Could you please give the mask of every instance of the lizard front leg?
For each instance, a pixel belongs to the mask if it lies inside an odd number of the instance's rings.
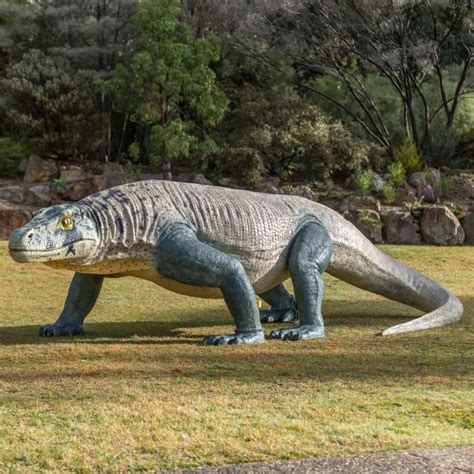
[[[159,273],[174,280],[185,284],[204,287],[219,287],[236,325],[235,334],[227,335],[209,336],[204,339],[204,343],[210,345],[235,344],[254,344],[264,342],[264,335],[260,322],[255,293],[248,277],[241,263],[235,258],[199,240],[191,229],[183,224],[175,224],[168,227],[159,237],[156,248],[156,262]]]
[[[270,337],[276,339],[291,340],[312,339],[324,337],[324,324],[321,311],[324,287],[322,274],[328,265],[332,255],[333,247],[332,241],[325,228],[316,223],[309,223],[300,230],[295,237],[289,252],[288,266],[294,287],[300,325],[296,327],[272,331]]]
[[[298,316],[295,299],[286,289],[283,284],[280,284],[264,293],[259,294],[259,297],[271,306],[271,308],[267,310],[260,310],[260,319],[262,323],[287,322],[297,320]]]
[[[40,327],[39,335],[46,337],[83,335],[83,321],[95,305],[103,283],[103,277],[98,275],[75,273],[70,286],[64,307],[58,320],[53,324]]]

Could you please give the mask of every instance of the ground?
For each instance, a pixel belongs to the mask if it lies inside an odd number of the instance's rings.
[[[328,277],[325,310],[327,333],[326,339],[295,343],[270,340],[259,346],[206,347],[200,344],[205,335],[232,331],[231,319],[222,303],[178,296],[144,281],[133,279],[107,280],[97,305],[88,320],[85,337],[70,339],[42,339],[37,336],[38,325],[54,321],[62,306],[72,274],[37,265],[17,265],[8,256],[5,242],[0,249],[0,470],[51,470],[62,471],[145,470],[213,465],[430,447],[473,445],[473,432],[474,292],[474,248],[452,248],[383,246],[382,248],[452,289],[465,304],[465,317],[459,324],[443,329],[385,337],[376,336],[382,329],[417,315],[417,311],[361,291]]]

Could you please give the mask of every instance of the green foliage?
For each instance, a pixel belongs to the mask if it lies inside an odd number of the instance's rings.
[[[365,169],[359,171],[355,176],[355,184],[358,190],[365,194],[370,194],[373,189],[373,171],[370,169]]]
[[[137,51],[129,67],[118,65],[111,80],[97,82],[99,87],[113,96],[115,108],[129,115],[131,120],[140,125],[145,132],[142,138],[142,144],[151,161],[157,163],[183,157],[188,157],[193,151],[207,149],[197,146],[208,139],[206,130],[215,126],[223,117],[227,104],[226,96],[216,87],[215,75],[209,65],[219,59],[220,53],[219,43],[215,37],[197,38],[190,27],[180,19],[181,9],[174,0],[155,1],[147,0],[140,4],[140,9],[135,22],[140,35]]]
[[[225,86],[225,91],[230,100],[231,106],[226,116],[213,135],[216,141],[221,147],[221,151],[208,161],[208,166],[222,174],[233,173],[236,178],[248,183],[241,160],[235,161],[237,150],[241,149],[246,158],[247,166],[251,166],[253,183],[257,178],[256,173],[276,175],[285,180],[300,176],[308,180],[326,181],[330,179],[344,180],[360,168],[362,164],[367,163],[369,148],[366,143],[354,137],[339,121],[331,120],[316,107],[299,95],[293,87],[289,85],[289,68],[282,64],[278,71],[266,67],[251,58],[234,55],[226,59],[226,68],[223,72],[222,82]],[[231,160],[228,154],[228,149],[234,150]],[[253,164],[248,163],[252,156],[257,161]],[[255,150],[251,154],[248,150]]]
[[[18,142],[9,137],[0,137],[0,178],[15,178],[18,174],[18,166],[21,159],[26,158],[31,151],[29,145],[21,142]]]
[[[91,154],[101,145],[102,127],[101,119],[96,110],[93,93],[86,83],[75,75],[65,60],[47,56],[39,50],[30,50],[20,61],[9,68],[1,85],[6,98],[0,105],[5,118],[10,135],[28,139],[32,144],[35,150],[63,158],[75,158]]]
[[[382,191],[384,198],[384,202],[387,204],[392,204],[395,200],[396,195],[394,186],[390,183],[389,182],[385,182],[383,186]]]
[[[389,165],[388,169],[389,173],[389,176],[391,180],[395,185],[400,186],[405,182],[406,177],[406,173],[405,169],[403,165],[400,161],[396,161]]]
[[[410,174],[417,171],[421,169],[423,165],[423,161],[421,156],[417,147],[409,137],[406,137],[402,144],[395,150],[395,157],[396,161],[400,162],[407,173]]]
[[[455,180],[453,176],[447,175],[442,175],[441,178],[441,188],[443,196],[445,196],[449,194],[454,188],[455,184]]]

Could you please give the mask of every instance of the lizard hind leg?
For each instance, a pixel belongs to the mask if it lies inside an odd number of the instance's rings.
[[[294,287],[299,319],[300,323],[297,327],[275,330],[270,334],[270,338],[286,340],[300,340],[320,338],[324,336],[324,324],[321,311],[324,288],[324,284],[321,276],[331,259],[333,247],[332,241],[324,227],[317,223],[309,223],[298,232],[291,246],[288,261],[288,266]]]
[[[260,319],[262,323],[287,322],[297,320],[298,316],[295,299],[286,289],[283,284],[279,284],[279,285],[263,293],[258,296],[271,306],[271,308],[267,310],[260,310]]]

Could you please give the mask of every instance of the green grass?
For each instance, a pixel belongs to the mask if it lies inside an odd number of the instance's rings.
[[[258,346],[205,347],[199,343],[205,335],[232,331],[231,319],[222,303],[178,296],[138,279],[107,280],[98,303],[86,324],[87,335],[76,339],[42,339],[36,336],[38,325],[54,321],[62,306],[72,274],[37,265],[16,265],[8,256],[4,242],[0,248],[0,470],[76,470],[145,470],[235,463],[423,447],[473,445],[473,376],[474,252],[471,248],[383,247],[390,253],[451,288],[464,301],[466,317],[457,325],[441,329],[382,338],[375,335],[382,329],[420,314],[415,310],[356,289],[328,277],[325,308],[327,338],[320,340],[294,343],[274,341]]]

